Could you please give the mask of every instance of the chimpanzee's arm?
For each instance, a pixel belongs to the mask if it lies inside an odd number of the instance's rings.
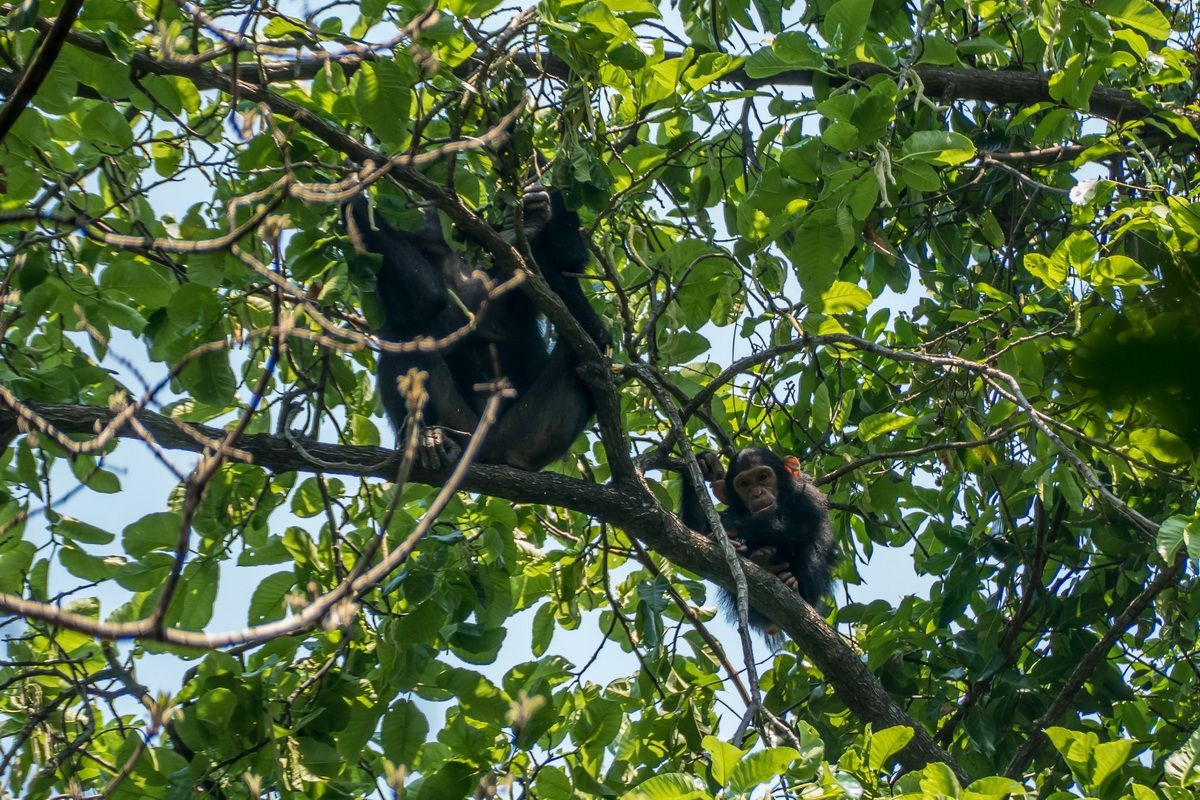
[[[689,477],[685,473],[681,488],[681,506],[679,515],[684,524],[700,533],[707,534],[711,532],[711,527],[701,507],[698,495]],[[715,452],[708,451],[697,454],[696,458],[702,477],[706,482],[723,481],[725,477],[725,470],[720,462],[720,458]]]
[[[576,212],[568,208],[560,191],[554,191],[550,193],[551,207],[550,219],[532,239],[530,246],[538,267],[548,284],[561,298],[574,317],[602,350],[611,346],[611,338],[601,317],[594,311],[575,276],[584,273],[589,260],[589,252],[580,230],[580,221]]]
[[[432,238],[429,228],[438,226],[436,218],[426,214],[424,230],[417,232],[400,231],[387,224],[377,215],[371,214],[367,197],[361,196],[350,204],[351,237],[357,246],[380,255],[382,260],[375,279],[379,304],[385,314],[385,335],[400,337],[431,333],[432,321],[445,309],[449,295],[446,277],[446,260],[454,255],[440,238]]]
[[[682,479],[681,494],[681,505],[679,515],[682,522],[690,528],[702,534],[708,534],[711,530],[707,517],[703,513],[696,490],[690,478],[685,474]]]

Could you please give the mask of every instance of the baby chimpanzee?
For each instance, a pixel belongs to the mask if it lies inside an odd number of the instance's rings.
[[[706,452],[698,455],[697,461],[716,498],[727,505],[720,515],[722,524],[740,552],[750,561],[773,573],[811,605],[816,605],[830,589],[832,570],[838,557],[827,512],[828,499],[800,469],[799,460],[792,456],[781,458],[764,448],[746,448],[737,453],[730,463],[727,476],[716,453]],[[690,481],[684,480],[681,495],[681,520],[702,534],[711,530],[701,511],[698,498]],[[750,608],[749,621],[770,639],[778,637],[780,630],[760,613]],[[734,599],[729,592],[722,590],[725,606],[732,606]]]

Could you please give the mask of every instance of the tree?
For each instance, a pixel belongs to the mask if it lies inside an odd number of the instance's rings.
[[[903,4],[890,0],[818,0],[803,7],[767,2],[561,2],[517,12],[490,2],[285,5],[61,0],[7,5],[0,41],[0,246],[5,266],[0,291],[0,607],[6,614],[0,763],[6,792],[27,797],[363,797],[555,797],[706,798],[862,795],[1012,796],[1191,797],[1200,783],[1198,452],[1200,448],[1200,221],[1194,24],[1190,5],[1130,0]],[[554,469],[536,474],[465,460],[452,474],[421,471],[376,411],[373,261],[354,254],[339,217],[344,204],[372,186],[381,206],[428,205],[515,280],[578,353],[598,408],[593,431]],[[697,481],[696,450],[754,444],[799,456],[831,497],[845,590],[827,620],[767,573],[679,524],[675,474]],[[611,320],[616,352],[600,353],[525,257],[495,232],[538,165],[581,211],[596,260],[588,291]],[[775,654],[743,630],[739,641],[714,636],[710,582],[729,587],[784,628],[790,642]],[[884,547],[905,553],[932,589],[897,600],[854,601],[864,571]],[[165,657],[181,675],[166,694],[151,689]],[[598,675],[596,657],[621,652],[619,678]],[[566,632],[583,627],[592,652],[563,647]],[[124,517],[95,510],[105,495],[118,495]],[[149,497],[152,476],[174,482],[168,497]]]

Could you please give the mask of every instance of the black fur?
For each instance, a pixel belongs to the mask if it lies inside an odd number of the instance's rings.
[[[379,333],[382,339],[397,342],[450,335],[469,323],[463,307],[479,314],[476,329],[449,347],[439,350],[379,354],[378,386],[388,418],[399,433],[407,423],[407,406],[395,382],[413,368],[427,372],[429,400],[423,412],[426,429],[421,456],[422,465],[436,469],[451,465],[468,433],[476,427],[489,394],[475,388],[500,376],[507,378],[517,395],[503,403],[497,421],[488,432],[477,460],[535,471],[562,457],[585,427],[594,410],[590,391],[577,375],[578,357],[564,341],[551,346],[534,304],[518,287],[483,304],[488,292],[487,281],[500,282],[503,278],[494,267],[485,268],[486,280],[443,237],[436,212],[427,209],[421,231],[399,231],[370,213],[364,197],[351,205],[352,238],[356,233],[362,247],[383,257],[375,285],[385,318]],[[572,274],[582,273],[589,258],[576,213],[567,208],[560,193],[534,192],[527,196],[525,214],[530,250],[542,275],[601,348],[609,346],[609,335]]]
[[[838,558],[827,510],[828,500],[806,474],[792,475],[779,456],[764,448],[747,448],[738,452],[730,463],[727,474],[723,476],[716,453],[704,453],[697,457],[705,477],[710,483],[723,480],[727,506],[720,514],[722,525],[746,558],[774,573],[811,605],[818,605],[831,588],[832,572]],[[775,474],[778,493],[774,507],[753,514],[733,486],[739,473],[757,466],[769,466]],[[681,520],[690,527],[705,534],[712,532],[701,511],[698,498],[690,481],[684,480],[681,494]],[[751,608],[749,622],[770,637],[778,632],[769,619]],[[722,589],[725,604],[731,608],[735,598]]]

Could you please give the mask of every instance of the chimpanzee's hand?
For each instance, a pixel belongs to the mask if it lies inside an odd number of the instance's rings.
[[[536,183],[525,187],[521,202],[521,225],[526,239],[530,239],[539,233],[551,219],[552,213],[551,198],[546,188]],[[517,224],[515,211],[510,211],[505,220],[500,232],[505,241],[514,245],[518,240],[516,233]]]
[[[709,484],[715,480],[723,480],[726,473],[724,467],[722,466],[719,454],[713,451],[704,451],[696,455],[696,459],[702,476]]]
[[[448,469],[458,462],[463,449],[439,427],[428,427],[421,433],[421,441],[418,447],[418,456],[419,462],[423,468],[434,470]]]
[[[718,500],[722,502],[727,502],[727,496],[725,490],[725,481],[726,471],[718,454],[712,451],[704,451],[695,456],[702,476],[709,484]]]
[[[745,554],[747,550],[747,544],[741,539],[739,537],[736,531],[732,531],[726,528],[725,531],[727,537],[731,542],[736,553],[741,554]]]
[[[773,546],[765,546],[757,549],[746,556],[748,560],[776,576],[787,586],[794,591],[799,591],[798,581],[790,571],[790,563],[785,561],[776,561],[778,554],[777,548]]]

